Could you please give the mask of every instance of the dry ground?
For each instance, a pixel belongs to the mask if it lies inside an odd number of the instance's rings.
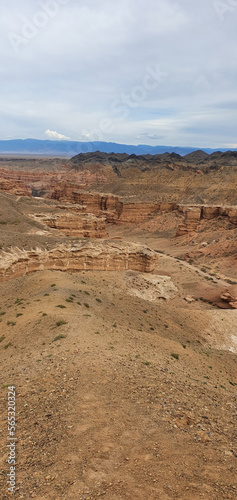
[[[237,310],[220,310],[214,304],[228,278],[235,279],[234,255],[230,254],[227,266],[225,254],[215,259],[214,253],[184,257],[200,248],[203,241],[211,245],[216,231],[231,238],[231,244],[236,236],[228,227],[215,227],[209,234],[207,226],[195,239],[173,239],[177,222],[172,215],[164,214],[162,219],[150,221],[138,228],[109,226],[110,236],[147,243],[160,252],[157,268],[152,276],[174,284],[177,290],[173,298],[150,301],[149,284],[141,285],[139,273],[94,272],[66,273],[53,271],[39,272],[0,284],[1,432],[1,467],[0,486],[2,500],[10,498],[6,486],[8,469],[7,458],[7,385],[16,385],[17,439],[16,498],[47,500],[90,499],[122,500],[126,499],[177,500],[234,500],[237,496],[236,473],[236,334]],[[41,234],[42,226],[20,214],[37,208],[40,201],[25,199],[16,201],[14,197],[2,195],[1,214],[1,240],[4,248],[16,244],[30,247],[35,245],[50,246],[65,240],[65,236],[55,238],[53,231]],[[131,283],[139,291],[139,296],[131,295]],[[195,298],[190,304],[184,299],[189,295]],[[178,258],[193,259],[191,264]]]
[[[235,470],[236,460],[235,423],[236,364],[232,339],[233,329],[236,324],[236,311],[220,311],[200,301],[188,305],[184,300],[182,288],[174,276],[179,292],[174,300],[152,302],[130,295],[126,289],[127,274],[93,272],[72,274],[49,271],[44,273],[39,272],[1,285],[2,310],[1,335],[1,387],[2,424],[1,429],[1,478],[2,498],[9,498],[6,492],[7,456],[6,439],[7,417],[7,384],[15,384],[17,396],[17,498],[60,499],[135,499],[236,499]],[[191,284],[194,277],[191,271],[184,279]],[[66,323],[57,326],[58,321]]]

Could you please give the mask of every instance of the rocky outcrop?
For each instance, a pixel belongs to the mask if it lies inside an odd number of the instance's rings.
[[[220,298],[220,299],[226,303],[233,309],[237,309],[237,286],[232,286],[234,287],[231,287],[227,290],[225,290],[221,293]]]
[[[109,235],[105,227],[105,218],[101,217],[97,217],[91,214],[78,213],[74,213],[66,212],[67,213],[45,214],[34,214],[33,217],[48,227],[58,230],[67,236],[74,237],[99,238],[105,238]]]
[[[237,225],[237,206],[223,206],[201,205],[186,206],[184,205],[176,205],[179,211],[185,214],[185,218],[184,223],[180,224],[177,229],[176,236],[181,236],[194,233],[197,231],[199,222],[203,219],[206,220],[210,220],[214,219],[218,217],[226,216],[232,224]]]
[[[32,192],[30,188],[26,187],[27,186],[23,183],[25,182],[17,182],[17,184],[14,180],[4,179],[0,178],[0,191],[7,193],[10,193],[19,196],[31,196]]]
[[[185,213],[185,218],[184,223],[179,225],[176,233],[176,237],[181,236],[188,234],[192,234],[196,232],[200,221],[201,215],[201,207],[187,207],[184,213]]]
[[[140,273],[138,274],[131,272],[126,275],[126,281],[127,293],[148,301],[154,302],[160,300],[171,300],[177,295],[178,291],[177,287],[175,286],[170,277],[166,276],[148,275],[150,274],[145,275]]]
[[[230,222],[235,225],[237,226],[237,206],[227,206],[223,207],[220,207],[220,214],[221,216],[225,216],[229,217]]]
[[[155,214],[159,208],[159,204],[150,203],[152,204],[144,203],[123,203],[122,205],[121,212],[118,216],[116,222],[120,224],[132,223],[133,224],[138,224],[146,220],[151,216]]]
[[[18,248],[12,248],[10,252],[2,252],[0,256],[0,281],[5,281],[9,279],[21,277],[31,272],[48,270],[73,271],[89,270],[108,271],[118,271],[131,270],[149,273],[153,271],[157,262],[157,254],[152,250],[143,246],[138,244],[114,242],[106,241],[102,243],[87,241],[76,245],[66,246],[62,244],[52,250],[48,250],[39,248],[30,251],[22,250]]]
[[[204,205],[203,204],[202,211],[202,218],[205,219],[210,220],[216,218],[220,215],[220,206]]]
[[[99,183],[102,184],[108,181],[108,177],[102,172],[92,172],[89,170],[84,170],[80,172],[76,172],[65,167],[61,167],[61,170],[55,172],[41,171],[8,170],[4,168],[0,168],[0,190],[13,194],[18,194],[24,196],[35,196],[55,199],[60,201],[63,200],[71,202],[75,201],[74,190],[84,189],[88,186]]]

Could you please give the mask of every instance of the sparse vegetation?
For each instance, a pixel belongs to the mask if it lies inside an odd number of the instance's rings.
[[[8,347],[12,346],[12,343],[10,342],[4,346],[5,351],[7,348],[8,350]]]
[[[60,334],[56,336],[53,340],[53,342],[55,342],[62,339],[66,338],[66,335],[62,334]]]
[[[64,320],[60,320],[56,322],[56,325],[57,327],[68,324],[68,322]]]
[[[171,357],[177,360],[179,360],[179,354],[175,353],[171,353]]]

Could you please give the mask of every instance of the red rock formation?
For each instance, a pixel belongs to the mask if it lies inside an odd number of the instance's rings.
[[[225,290],[221,293],[220,298],[220,299],[226,303],[228,303],[231,308],[236,309],[237,309],[237,286],[232,286],[234,287],[231,287],[227,290]]]
[[[123,224],[124,223],[129,223],[138,224],[148,219],[153,215],[159,210],[160,206],[159,204],[149,203],[123,203],[121,208],[120,206],[121,211],[118,215],[117,223]]]
[[[216,218],[220,215],[220,206],[203,205],[202,210],[202,216],[204,219],[208,219],[208,220]]]
[[[229,218],[230,222],[237,226],[237,206],[203,205],[189,205],[188,207],[182,204],[177,204],[173,202],[141,203],[126,203],[121,201],[118,196],[110,194],[89,193],[82,190],[92,184],[106,182],[116,180],[117,176],[110,165],[105,166],[98,163],[90,163],[89,166],[79,165],[77,170],[67,165],[56,171],[33,171],[0,169],[0,190],[17,195],[26,196],[34,195],[79,205],[86,206],[86,211],[96,216],[102,215],[106,217],[106,221],[112,223],[131,223],[138,224],[148,219],[158,211],[162,212],[164,211],[169,212],[177,210],[185,214],[185,220],[183,224],[178,227],[177,235],[183,235],[197,230],[198,215],[198,211],[201,210],[200,218],[208,220],[221,216],[225,216]],[[187,214],[187,208],[190,208],[191,213]]]
[[[31,189],[26,187],[24,183],[20,181],[18,182],[11,180],[4,179],[0,179],[0,190],[4,192],[13,194],[19,196],[31,196],[32,194]]]
[[[10,253],[2,252],[0,262],[0,282],[13,278],[18,278],[35,271],[53,270],[70,271],[92,270],[109,271],[116,271],[133,270],[141,272],[152,272],[157,262],[157,253],[141,245],[129,243],[111,242],[96,243],[88,242],[82,242],[76,245],[70,246],[61,245],[51,250],[43,250],[39,248],[29,251],[17,249],[12,249]]]
[[[176,234],[176,236],[182,236],[188,234],[192,234],[196,232],[200,221],[201,215],[201,207],[188,207],[185,212],[185,218],[184,223],[179,225]]]
[[[90,214],[76,213],[65,212],[67,213],[45,214],[35,214],[34,218],[51,228],[56,229],[60,231],[67,236],[74,237],[102,238],[105,238],[109,235],[105,228],[105,218],[101,217],[97,217]]]
[[[220,215],[224,216],[228,216],[231,223],[232,223],[235,225],[237,225],[237,207],[235,206],[226,206],[224,207],[220,207]]]

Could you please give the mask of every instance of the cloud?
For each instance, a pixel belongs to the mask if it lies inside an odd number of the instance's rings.
[[[57,140],[71,140],[70,138],[66,136],[55,131],[52,131],[48,129],[45,131],[45,135],[46,135],[48,139]]]
[[[231,12],[226,11],[223,20],[218,16],[213,4],[214,0],[194,2],[187,0],[99,0],[53,0],[43,0],[39,2],[11,0],[2,3],[0,22],[0,68],[1,90],[0,113],[0,140],[9,137],[26,138],[30,137],[63,140],[95,140],[99,137],[108,142],[161,144],[220,147],[225,143],[235,144],[237,132],[236,120],[237,104],[236,78],[237,72],[234,62],[237,50],[236,24],[237,18],[237,0],[223,0],[234,7]],[[147,67],[158,68],[167,76],[155,85],[155,81],[147,74]],[[15,33],[15,43],[19,45],[19,51],[15,52],[9,40],[9,33]],[[55,6],[55,15],[49,13],[49,5]]]

